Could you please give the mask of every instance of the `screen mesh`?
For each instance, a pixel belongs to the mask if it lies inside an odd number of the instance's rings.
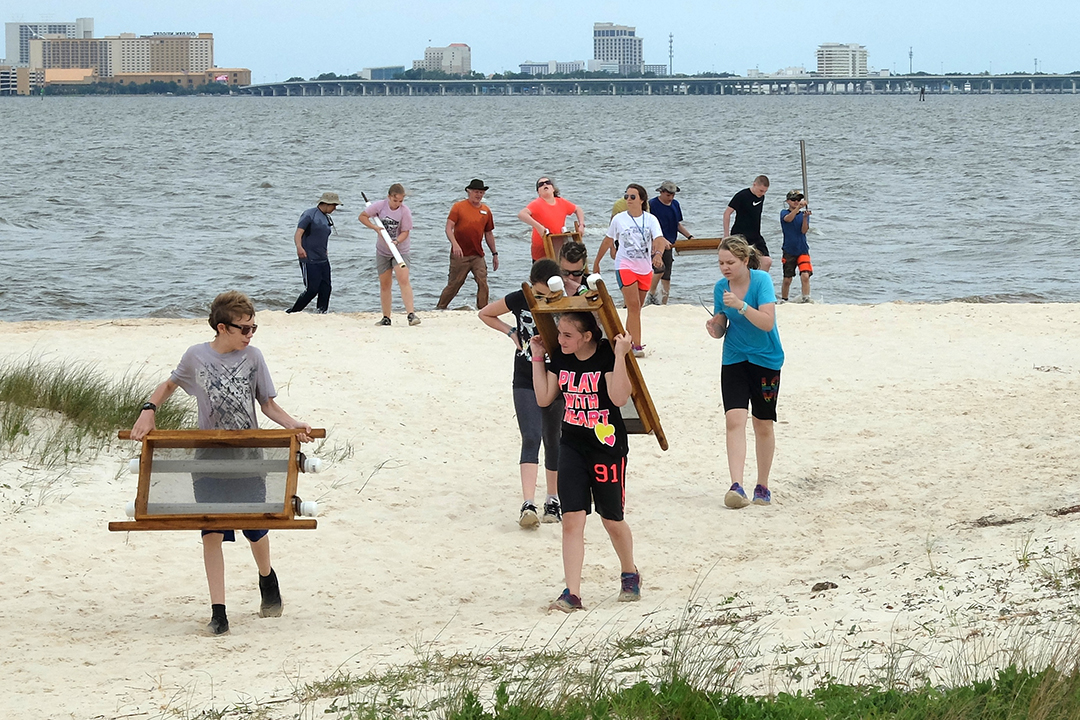
[[[152,462],[147,515],[186,515],[253,513],[280,513],[285,511],[285,493],[289,459],[289,448],[155,448]]]

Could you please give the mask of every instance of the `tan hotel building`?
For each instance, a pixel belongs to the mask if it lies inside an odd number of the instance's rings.
[[[49,36],[30,40],[30,68],[45,70],[48,84],[48,70],[86,69],[97,76],[91,81],[112,82],[177,82],[182,85],[195,86],[227,76],[222,82],[232,85],[250,84],[250,71],[245,69],[226,69],[213,67],[213,33],[157,33],[148,37],[126,33],[121,35],[102,38],[76,38]]]

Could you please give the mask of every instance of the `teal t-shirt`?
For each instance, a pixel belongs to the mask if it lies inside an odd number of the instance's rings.
[[[784,356],[776,323],[769,332],[764,332],[755,326],[735,309],[723,305],[723,293],[730,288],[727,278],[722,278],[714,285],[714,314],[723,311],[729,321],[724,339],[722,364],[730,365],[746,361],[769,369],[780,370],[784,361]],[[757,309],[765,304],[777,302],[770,274],[760,270],[751,270],[750,286],[744,299],[750,307]]]

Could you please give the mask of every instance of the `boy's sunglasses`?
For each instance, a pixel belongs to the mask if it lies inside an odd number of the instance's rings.
[[[239,325],[229,322],[226,325],[240,331],[242,335],[247,336],[253,335],[257,330],[258,324],[244,325]]]

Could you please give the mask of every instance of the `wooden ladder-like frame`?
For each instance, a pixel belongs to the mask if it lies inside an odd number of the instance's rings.
[[[555,323],[555,315],[570,312],[595,312],[608,342],[617,335],[623,333],[624,329],[614,303],[601,279],[586,294],[569,297],[562,296],[548,300],[535,298],[530,284],[523,283],[522,288],[537,328],[547,348],[556,348],[558,333]],[[627,432],[631,434],[654,434],[662,450],[668,450],[668,443],[636,358],[628,352],[625,358],[632,389],[631,402],[621,409]]]
[[[554,241],[559,240],[562,242],[572,241],[583,245],[582,233],[576,232],[556,233],[546,233],[543,238],[544,249],[546,257],[553,260],[558,261],[558,254],[554,248]]]

